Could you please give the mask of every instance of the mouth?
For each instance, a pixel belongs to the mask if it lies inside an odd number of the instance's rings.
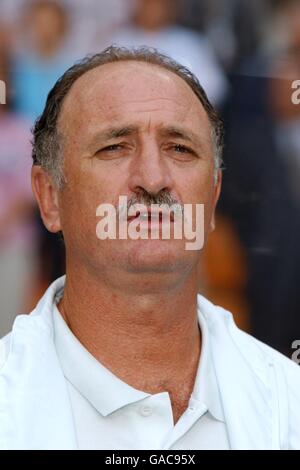
[[[161,210],[151,210],[151,208],[144,212],[137,211],[135,215],[131,216],[128,216],[127,221],[130,222],[135,219],[140,218],[139,219],[141,223],[145,222],[153,224],[161,224],[165,221],[175,222],[174,221],[174,215],[173,211],[168,212]]]

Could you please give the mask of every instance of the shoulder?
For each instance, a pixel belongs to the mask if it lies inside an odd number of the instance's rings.
[[[7,360],[12,347],[16,345],[20,339],[20,334],[16,335],[16,331],[22,333],[21,336],[25,335],[28,343],[28,331],[35,331],[37,336],[42,330],[47,331],[50,336],[53,335],[52,310],[55,297],[63,292],[66,276],[62,276],[54,281],[48,288],[34,309],[28,314],[19,314],[15,319],[11,332],[2,338],[0,340],[0,370],[2,369]]]
[[[210,327],[213,328],[218,327],[220,331],[228,334],[233,344],[237,347],[242,355],[247,356],[247,362],[251,364],[255,369],[266,362],[273,363],[280,366],[284,371],[288,379],[290,379],[292,375],[294,381],[300,380],[300,368],[298,364],[278,351],[238,328],[231,313],[222,307],[215,305],[203,296],[198,295],[198,305],[201,311],[204,315]]]
[[[223,308],[213,304],[207,299],[202,296],[198,296],[198,305],[199,309],[205,318],[209,329],[215,341],[223,343],[221,344],[231,351],[230,356],[232,360],[232,364],[238,364],[235,360],[236,356],[242,357],[245,370],[252,371],[265,385],[268,390],[273,392],[276,397],[278,410],[280,409],[281,417],[288,420],[289,436],[288,447],[294,449],[300,449],[300,367],[296,362],[285,356],[271,347],[238,328],[234,321],[232,314]]]

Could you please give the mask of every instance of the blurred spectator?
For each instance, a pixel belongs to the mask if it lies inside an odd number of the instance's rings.
[[[14,105],[17,112],[32,121],[36,119],[43,109],[48,92],[65,69],[72,64],[73,60],[66,54],[65,43],[68,27],[68,20],[67,13],[63,7],[56,1],[37,0],[31,2],[25,6],[20,23],[20,35],[22,39],[23,48],[19,47],[14,60],[12,79]]]
[[[68,8],[71,21],[73,26],[70,32],[70,45],[73,51],[75,51],[78,59],[89,53],[95,53],[100,51],[102,42],[115,31],[119,29],[123,23],[127,21],[130,16],[132,8],[133,0],[62,0]]]
[[[9,104],[0,104],[0,335],[6,334],[11,328],[14,317],[24,309],[28,294],[33,282],[35,266],[35,229],[33,219],[34,205],[30,182],[31,156],[31,149],[29,128],[28,123],[18,117],[10,111]],[[7,70],[2,61],[0,79],[5,80],[7,92],[6,103],[10,102]]]
[[[68,34],[66,40],[65,48],[68,54],[72,54],[78,59],[91,52],[97,52],[98,45],[106,37],[119,27],[122,23],[128,19],[131,9],[134,0],[57,0],[60,6],[65,9],[68,17]],[[28,0],[0,0],[1,19],[10,28],[18,49],[19,26],[18,26],[21,13],[28,3]]]
[[[177,3],[172,0],[139,0],[134,3],[135,7],[130,24],[120,29],[117,33],[106,40],[106,45],[113,43],[127,47],[144,45],[157,48],[160,51],[168,55],[189,68],[193,71],[206,91],[209,98],[215,104],[220,104],[224,99],[227,89],[227,82],[222,70],[218,63],[214,52],[208,40],[202,35],[196,33],[187,28],[177,25],[176,21],[179,14]]]
[[[268,21],[271,9],[271,0],[179,0],[185,7],[182,11],[181,22],[186,25],[192,27],[206,35],[210,40],[221,62],[227,70],[236,65],[255,52],[261,41]]]

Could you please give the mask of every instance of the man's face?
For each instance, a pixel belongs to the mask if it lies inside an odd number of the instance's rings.
[[[85,267],[90,272],[109,275],[108,271],[121,274],[187,272],[198,263],[199,251],[185,251],[185,240],[117,240],[99,240],[96,236],[96,208],[102,203],[111,203],[117,206],[120,194],[131,198],[143,192],[154,196],[163,192],[168,194],[180,204],[190,204],[201,203],[205,205],[205,235],[212,229],[213,215],[220,184],[214,185],[214,169],[213,146],[211,139],[211,127],[206,113],[198,99],[186,83],[174,74],[157,66],[132,61],[102,65],[87,73],[76,81],[64,102],[59,120],[59,130],[63,137],[65,187],[59,193],[59,222],[64,236],[68,259]]]

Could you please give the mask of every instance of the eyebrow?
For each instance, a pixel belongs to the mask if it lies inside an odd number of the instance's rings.
[[[202,147],[203,143],[200,138],[199,135],[190,130],[174,126],[169,126],[165,127],[162,127],[160,133],[164,136],[176,138],[187,141],[191,143],[196,144]]]
[[[123,126],[119,128],[112,127],[112,128],[107,129],[101,133],[101,132],[96,136],[97,140],[110,140],[115,138],[126,137],[138,132],[138,128],[139,127],[130,125],[131,126]]]

